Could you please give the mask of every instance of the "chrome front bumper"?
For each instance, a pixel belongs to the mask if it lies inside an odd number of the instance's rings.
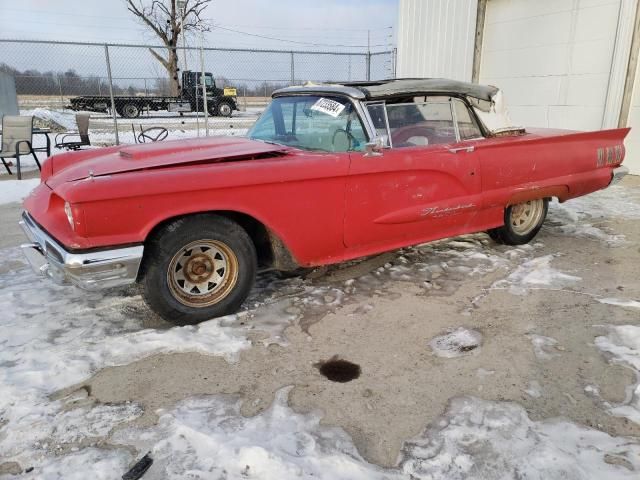
[[[609,185],[613,185],[619,182],[629,173],[629,169],[624,166],[620,166],[614,169],[613,170],[612,177],[611,181]]]
[[[50,277],[54,282],[63,285],[73,284],[83,289],[92,291],[131,284],[135,282],[143,255],[143,245],[83,253],[77,253],[69,252],[38,226],[28,213],[24,212],[20,225],[31,242],[21,246],[24,255],[37,274]]]

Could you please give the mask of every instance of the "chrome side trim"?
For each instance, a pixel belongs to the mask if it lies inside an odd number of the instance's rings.
[[[69,252],[35,223],[28,213],[24,211],[20,225],[31,243],[22,245],[22,250],[30,264],[36,273],[47,276],[59,284],[72,284],[84,289],[92,291],[127,285],[135,282],[142,259],[144,249],[142,245],[112,249],[94,252],[81,253]]]
[[[620,166],[614,169],[613,169],[611,181],[609,185],[613,185],[619,182],[629,173],[629,169],[625,166]]]

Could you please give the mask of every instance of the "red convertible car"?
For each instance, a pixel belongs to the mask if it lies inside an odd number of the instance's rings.
[[[147,303],[164,318],[178,324],[194,323],[236,311],[250,292],[258,269],[292,270],[333,263],[465,233],[487,231],[496,242],[520,245],[533,239],[545,219],[549,199],[554,197],[562,202],[606,187],[627,173],[623,166],[625,129],[586,132],[516,128],[510,124],[498,88],[441,79],[402,79],[378,82],[310,85],[280,89],[246,137],[216,137],[71,152],[52,157],[42,165],[42,182],[26,200],[22,225],[31,242],[22,248],[36,271],[58,281],[93,290],[141,282]]]

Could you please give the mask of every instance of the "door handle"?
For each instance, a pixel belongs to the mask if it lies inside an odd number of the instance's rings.
[[[462,151],[469,152],[469,153],[474,151],[476,147],[472,146],[466,146],[464,147],[458,147],[450,148],[448,149],[450,153],[457,153]]]

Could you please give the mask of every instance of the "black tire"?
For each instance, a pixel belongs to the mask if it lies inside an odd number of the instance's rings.
[[[224,101],[223,101],[218,104],[217,109],[217,113],[219,116],[226,117],[231,117],[232,115],[233,110],[233,106],[230,102]]]
[[[142,270],[143,297],[153,311],[169,322],[178,325],[196,324],[206,320],[236,312],[247,297],[255,281],[257,265],[257,256],[253,242],[245,230],[234,222],[224,217],[210,214],[198,214],[176,220],[162,227],[145,246],[145,257]],[[216,262],[224,262],[224,267],[218,269]],[[215,283],[214,275],[220,277],[219,283]],[[206,290],[201,292],[198,288]]]
[[[488,235],[495,241],[500,244],[513,245],[520,245],[528,243],[537,235],[543,224],[548,211],[548,199],[545,198],[507,207],[504,213],[504,225],[500,227],[487,231]],[[519,231],[512,223],[512,212],[517,208],[524,208],[533,202],[541,202],[536,209],[535,218],[531,218],[531,225],[523,230]]]
[[[119,107],[118,107],[117,111],[122,117],[126,118],[130,118],[130,119],[139,117],[140,113],[140,107],[134,103],[126,103]]]

